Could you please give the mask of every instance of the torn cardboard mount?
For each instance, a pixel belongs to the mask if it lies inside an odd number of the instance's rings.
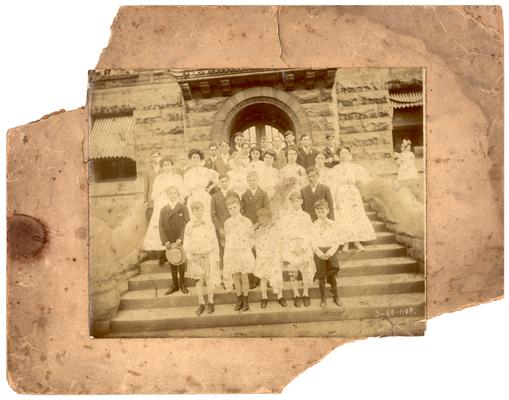
[[[110,43],[101,55],[97,69],[135,69],[273,67],[426,67],[427,75],[427,305],[430,317],[502,297],[503,291],[503,110],[502,16],[500,7],[122,7],[113,23]],[[279,392],[294,377],[346,340],[336,339],[111,339],[93,340],[88,337],[88,207],[86,162],[88,125],[86,108],[58,114],[8,131],[8,379],[15,391],[26,393],[132,393]]]

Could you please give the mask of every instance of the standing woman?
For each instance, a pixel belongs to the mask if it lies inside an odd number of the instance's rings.
[[[247,176],[248,170],[245,166],[241,158],[241,154],[237,152],[233,152],[231,156],[231,161],[230,165],[231,169],[227,173],[230,179],[230,185],[229,189],[235,192],[240,196],[248,189]]]
[[[141,262],[154,257],[149,257],[149,253],[157,252],[157,258],[164,263],[164,254],[165,246],[161,244],[159,232],[159,221],[161,209],[168,204],[167,189],[172,186],[178,188],[179,193],[183,193],[184,183],[181,176],[174,172],[173,162],[171,158],[165,157],[161,159],[161,170],[154,180],[152,190],[151,200],[153,200],[154,208],[142,247],[142,253],[139,261]]]
[[[240,160],[241,158],[244,167],[247,167],[250,161],[251,144],[247,141],[245,141],[242,146],[240,156]]]
[[[279,180],[279,170],[273,166],[276,160],[276,156],[273,150],[266,150],[263,155],[263,163],[258,173],[259,179],[259,184],[260,188],[267,192],[268,197],[274,219],[277,219],[282,204],[280,199],[277,195],[276,190]]]
[[[189,214],[191,215],[190,205],[194,202],[199,201],[204,205],[204,220],[207,222],[211,222],[211,215],[210,211],[211,197],[209,193],[217,184],[218,174],[215,170],[204,167],[203,163],[204,157],[203,152],[197,149],[191,149],[188,154],[188,158],[190,161],[190,166],[184,175],[184,182],[185,192],[187,196],[187,202],[186,202]]]
[[[340,243],[343,243],[343,252],[349,251],[349,243],[353,242],[354,246],[359,250],[365,250],[360,242],[370,241],[376,239],[376,234],[370,220],[367,216],[364,207],[362,198],[356,184],[368,181],[370,178],[368,172],[362,166],[352,162],[352,156],[349,148],[343,147],[339,151],[340,164],[334,167],[332,171],[334,175],[335,185],[334,191],[336,208],[337,209],[336,218],[340,233]]]
[[[287,159],[288,163],[280,170],[280,178],[279,187],[284,203],[287,203],[289,194],[294,191],[298,191],[300,193],[301,188],[307,185],[307,177],[305,169],[296,163],[298,153],[296,147],[289,147],[287,150]]]
[[[247,166],[247,169],[256,171],[259,175],[261,168],[264,164],[261,158],[261,152],[259,148],[257,147],[253,147],[250,149],[249,158],[250,160]]]
[[[315,157],[315,167],[319,173],[319,182],[327,186],[331,189],[331,192],[334,192],[335,190],[334,178],[333,169],[329,168],[325,166],[326,160],[326,155],[322,152],[318,152]]]

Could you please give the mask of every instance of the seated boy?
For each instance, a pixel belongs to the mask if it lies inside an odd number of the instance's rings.
[[[316,276],[319,280],[319,284],[321,296],[320,307],[327,308],[326,302],[325,281],[331,284],[334,303],[344,312],[344,308],[339,298],[337,285],[336,276],[339,271],[339,262],[337,253],[339,248],[338,231],[337,224],[332,220],[328,218],[329,208],[327,201],[322,199],[315,202],[315,209],[318,219],[313,223],[313,227],[311,233],[311,239],[316,267]]]

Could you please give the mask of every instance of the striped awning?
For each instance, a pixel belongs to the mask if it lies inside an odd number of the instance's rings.
[[[92,159],[103,158],[122,157],[135,158],[134,141],[134,136],[133,132],[134,122],[132,116],[120,116],[116,117],[97,118],[94,122],[89,139],[89,157]]]
[[[393,108],[402,108],[411,107],[422,106],[423,102],[423,97],[421,91],[415,91],[413,92],[395,92],[389,93],[389,97]]]

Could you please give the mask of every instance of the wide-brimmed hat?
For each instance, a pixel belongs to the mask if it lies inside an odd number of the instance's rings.
[[[166,249],[166,257],[169,263],[173,265],[180,265],[186,262],[186,258],[185,253],[182,247],[183,246],[178,245],[174,243],[170,245],[170,249]]]

